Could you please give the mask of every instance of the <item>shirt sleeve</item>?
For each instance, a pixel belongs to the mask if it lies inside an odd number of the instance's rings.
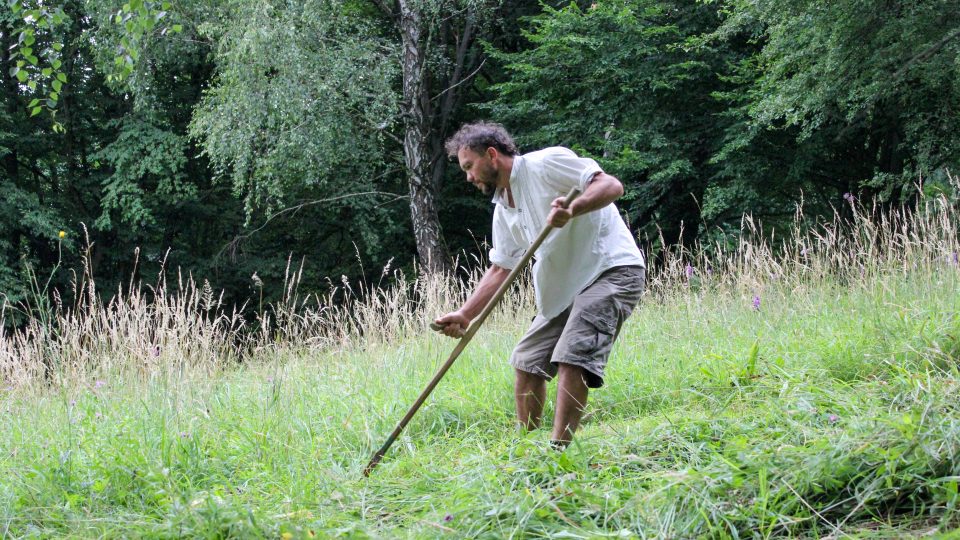
[[[504,269],[511,270],[516,267],[523,255],[525,248],[519,245],[511,233],[505,219],[501,216],[501,210],[499,206],[495,207],[492,231],[492,247],[489,253],[489,258],[491,263]]]
[[[559,192],[565,193],[575,186],[582,192],[597,173],[604,172],[594,159],[578,157],[572,150],[562,147],[555,147],[549,149],[542,161],[544,176],[547,184]]]

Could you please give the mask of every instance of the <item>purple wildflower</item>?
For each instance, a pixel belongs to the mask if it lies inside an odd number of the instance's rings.
[[[94,417],[96,418],[94,419],[99,419],[103,416],[102,415],[100,412],[96,412]]]
[[[454,518],[452,514],[446,514],[444,518],[444,522],[451,522]]]
[[[189,437],[189,433],[188,433],[184,431],[180,432],[180,437],[183,438]]]
[[[74,407],[76,405],[76,401],[75,400],[71,400],[70,403],[70,407]]]
[[[95,381],[94,386],[95,389],[98,389],[106,385],[105,381],[100,380],[96,380],[98,381]]]
[[[805,247],[801,249],[800,254],[802,257],[806,258],[808,254],[809,250]]]
[[[761,305],[761,299],[759,295],[754,295],[752,302],[753,309],[755,310],[759,310]]]
[[[160,349],[159,345],[154,345],[151,349],[151,355],[154,357],[159,357],[160,355]]]
[[[712,276],[713,272],[712,266],[708,266],[706,271],[709,276]]]
[[[848,192],[847,192],[843,194],[844,201],[845,199],[848,203],[852,203],[856,200],[855,199],[854,195]]]
[[[828,419],[830,423],[836,423],[838,420],[839,422],[839,416],[835,415],[836,414],[833,414],[829,415]]]
[[[688,263],[685,268],[685,271],[687,279],[688,279],[692,278],[695,272],[695,269]]]
[[[955,266],[956,265],[960,264],[960,260],[958,260],[958,254],[957,252],[953,252],[952,255],[952,262]]]

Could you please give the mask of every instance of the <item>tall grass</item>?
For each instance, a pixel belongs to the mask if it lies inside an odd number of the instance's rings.
[[[33,316],[25,326],[11,332],[0,324],[0,373],[6,386],[17,386],[45,381],[56,385],[85,380],[97,372],[127,371],[145,376],[166,370],[210,372],[278,352],[339,349],[387,343],[424,331],[427,321],[459,304],[479,277],[483,262],[476,260],[466,281],[434,275],[409,276],[386,267],[375,286],[360,285],[357,291],[346,281],[321,295],[299,291],[302,269],[287,265],[283,298],[274,304],[226,308],[208,283],[178,273],[176,283],[169,283],[164,272],[153,285],[132,281],[103,303],[88,263],[73,278],[70,304],[65,304],[57,291],[53,305],[41,314],[27,309]],[[758,225],[746,215],[733,245],[670,247],[662,252],[648,275],[649,298],[660,302],[703,289],[760,297],[771,287],[800,289],[828,284],[872,284],[886,274],[935,276],[958,268],[957,208],[945,196],[923,201],[917,211],[864,208],[851,204],[852,219],[843,220],[837,212],[831,221],[809,225],[800,211],[787,240],[775,242],[761,234]],[[532,307],[532,290],[523,285],[505,298],[502,312],[509,314]],[[12,306],[0,303],[0,323]],[[255,312],[251,321],[240,314],[244,310]]]
[[[322,294],[302,294],[299,287],[304,267],[287,266],[281,301],[265,305],[225,306],[206,280],[198,284],[194,277],[177,274],[176,283],[169,283],[163,271],[155,284],[132,282],[105,302],[97,292],[88,259],[79,275],[73,274],[71,303],[63,304],[59,291],[53,291],[54,303],[40,313],[34,305],[19,309],[32,316],[24,326],[13,331],[0,328],[0,372],[7,387],[41,384],[59,386],[85,383],[101,373],[119,372],[144,378],[171,372],[205,374],[251,361],[263,361],[265,357],[315,350],[337,350],[395,341],[425,328],[426,318],[450,308],[465,297],[467,283],[424,274],[410,280],[403,272],[385,269],[380,279],[389,278],[390,286],[353,288],[347,280]],[[530,303],[528,289],[519,289],[504,300],[507,310]],[[0,327],[7,312],[14,308],[6,303],[0,304]],[[472,281],[478,279],[475,268]]]
[[[957,208],[943,198],[925,201],[915,212],[852,207],[841,217],[805,227],[802,215],[784,242],[772,241],[748,218],[734,243],[664,251],[651,271],[648,295],[624,329],[610,363],[607,387],[592,393],[583,427],[567,453],[550,451],[544,432],[520,433],[513,430],[511,374],[503,363],[532,312],[530,287],[518,287],[424,407],[370,480],[361,480],[360,471],[449,351],[453,343],[425,331],[426,321],[460,302],[470,284],[388,272],[389,286],[355,290],[342,283],[321,297],[298,291],[300,268],[289,266],[285,299],[275,304],[251,307],[253,322],[223,308],[209,286],[185,276],[174,283],[130,284],[106,304],[99,302],[88,271],[78,274],[72,302],[0,339],[4,382],[0,433],[0,532],[11,536],[289,537],[619,537],[892,537],[947,531],[960,523],[957,511],[960,459],[960,315]]]

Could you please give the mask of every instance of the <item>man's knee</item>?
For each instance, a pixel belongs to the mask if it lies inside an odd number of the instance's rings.
[[[545,383],[545,378],[539,375],[526,371],[515,368],[516,381],[519,383],[526,384],[538,385],[541,383]]]
[[[580,381],[586,384],[587,373],[585,369],[578,365],[566,363],[558,363],[558,376],[563,379],[567,380]]]
[[[557,362],[558,369],[558,373],[574,374],[578,373],[582,374],[584,370],[581,366],[574,364],[562,362]]]
[[[538,375],[518,369],[515,369],[516,378],[515,381],[515,387],[518,392],[535,390],[545,386],[546,384],[546,379]]]

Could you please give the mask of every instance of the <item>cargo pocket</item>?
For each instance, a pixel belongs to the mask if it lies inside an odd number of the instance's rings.
[[[569,360],[583,368],[583,372],[586,383],[589,388],[598,388],[602,386],[607,358],[611,350],[618,325],[616,303],[607,301],[604,306],[598,306],[592,311],[581,311],[579,315],[582,322],[577,332],[568,343]]]
[[[571,345],[571,351],[588,361],[592,361],[608,352],[611,347],[617,328],[617,319],[615,306],[608,304],[603,309],[596,312],[588,311],[580,311],[580,317],[586,323],[583,331]]]

